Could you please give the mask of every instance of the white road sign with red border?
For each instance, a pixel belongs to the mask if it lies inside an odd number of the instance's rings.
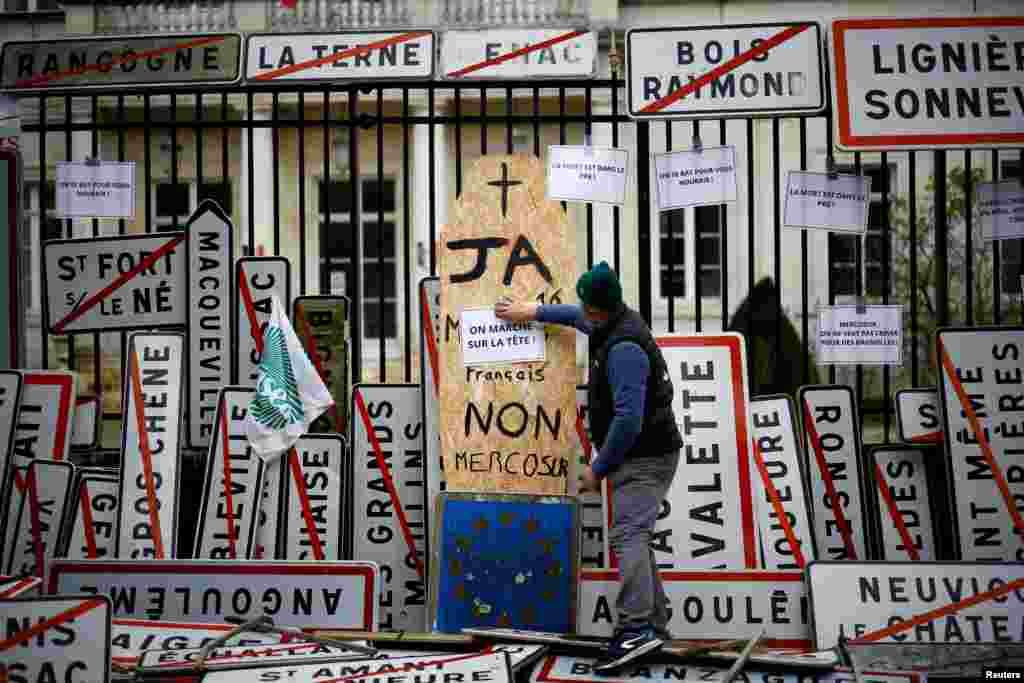
[[[119,504],[119,480],[113,477],[91,476],[79,476],[73,506],[69,517],[70,525],[63,557],[67,559],[100,559],[114,557],[115,534]]]
[[[593,76],[596,67],[597,37],[594,32],[569,28],[539,28],[513,29],[509,28],[466,31],[446,31],[441,38],[441,70],[444,78],[465,80],[472,79],[576,77],[581,78]]]
[[[9,555],[5,553],[4,572],[11,575],[19,576],[31,574],[41,578],[44,586],[48,584],[48,575],[52,559],[58,554],[57,546],[71,498],[71,489],[74,478],[74,466],[69,463],[38,460],[29,465],[25,479],[25,494],[21,499],[21,509],[14,523],[13,546]]]
[[[177,651],[193,648],[200,648],[210,642],[227,635],[236,627],[232,624],[208,624],[145,619],[118,619],[112,619],[112,663],[127,667],[135,667],[144,650]],[[290,636],[275,633],[261,634],[248,632],[232,637],[231,642],[237,646],[270,645],[287,642]]]
[[[897,391],[895,395],[895,409],[898,432],[901,440],[911,443],[941,443],[943,439],[942,425],[937,390],[933,387],[908,389]]]
[[[265,614],[282,626],[372,631],[376,625],[379,570],[373,562],[299,562],[204,560],[91,561],[85,562],[55,560],[51,577],[51,588],[57,592],[92,593],[110,596],[115,617],[148,617],[182,621],[221,623],[230,618],[246,620]]]
[[[1024,144],[1024,54],[1019,47],[1024,41],[1024,17],[1006,17],[842,19],[832,23],[832,49],[837,146],[850,151],[954,147],[958,148],[1010,146]]]
[[[344,81],[374,79],[405,79],[409,78],[430,79],[434,71],[435,34],[428,30],[410,30],[399,32],[282,33],[247,35],[245,77],[249,81],[314,80]]]
[[[826,107],[820,25],[810,22],[629,29],[626,38],[628,113],[632,118],[673,118],[686,119],[740,117],[776,114],[789,115],[814,114]]]

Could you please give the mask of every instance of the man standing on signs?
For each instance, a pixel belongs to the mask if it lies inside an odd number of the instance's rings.
[[[643,318],[623,303],[620,280],[605,261],[579,277],[576,290],[582,305],[546,305],[501,299],[495,306],[496,317],[515,322],[535,321],[573,326],[588,335],[590,364],[588,394],[591,436],[598,454],[580,476],[580,490],[600,491],[600,479],[607,477],[611,486],[614,516],[610,542],[619,563],[620,589],[616,604],[617,626],[613,639],[594,670],[608,672],[660,648],[667,641],[668,603],[650,544],[659,509],[677,469],[682,440],[672,408],[673,389],[664,358]]]

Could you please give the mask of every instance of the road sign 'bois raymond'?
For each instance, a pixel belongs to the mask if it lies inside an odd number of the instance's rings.
[[[569,434],[575,425],[575,331],[568,327],[546,326],[545,361],[463,366],[460,338],[464,330],[438,345],[441,442],[447,490],[565,494],[569,462],[573,449]],[[462,192],[439,239],[442,318],[449,324],[458,324],[464,309],[489,308],[505,294],[517,301],[575,303],[576,255],[575,232],[559,202],[545,198],[545,165],[537,158],[525,155],[504,155],[479,158],[467,175]],[[514,343],[515,330],[497,330],[486,335],[488,343]]]

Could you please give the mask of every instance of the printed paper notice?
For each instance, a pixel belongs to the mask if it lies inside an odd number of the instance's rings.
[[[582,201],[624,205],[629,164],[629,151],[611,148],[597,148],[585,146],[550,146],[548,156],[547,188],[549,198],[555,200]]]
[[[854,305],[819,306],[816,351],[818,364],[824,365],[843,364],[884,365],[902,365],[903,329],[902,321],[903,305],[870,305],[860,308]]]
[[[705,148],[700,151],[691,150],[655,155],[655,164],[657,181],[658,207],[661,211],[688,206],[711,205],[735,201],[737,193],[736,179],[735,152],[732,146]]]
[[[976,202],[980,217],[983,240],[987,241],[1024,238],[1024,184],[1017,180],[1012,180],[995,183],[979,183],[976,187]]]
[[[135,162],[102,162],[91,164],[80,162],[56,162],[56,216],[64,218],[134,218],[134,178]]]
[[[462,312],[460,326],[463,362],[465,366],[541,361],[545,360],[545,342],[543,325],[534,322],[516,323],[497,318],[491,308],[483,309],[467,309]]]
[[[784,216],[785,227],[823,229],[831,231],[864,234],[867,228],[870,192],[870,178],[859,175],[830,175],[826,173],[790,171],[788,175]]]

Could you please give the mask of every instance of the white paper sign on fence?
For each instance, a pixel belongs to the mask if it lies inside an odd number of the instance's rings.
[[[135,161],[61,162],[55,163],[56,181],[56,216],[62,218],[116,218],[135,219]]]
[[[979,213],[983,239],[987,241],[1024,238],[1024,184],[1017,179],[993,183],[980,183],[975,186],[975,198]]]
[[[823,229],[835,232],[866,233],[871,182],[868,176],[791,171],[788,174],[785,203],[784,222],[785,227]]]
[[[545,360],[545,336],[543,325],[535,322],[525,322],[519,323],[498,319],[491,307],[478,309],[467,309],[462,312],[460,327],[463,364],[467,367],[481,365],[541,361]]]
[[[629,152],[625,149],[553,145],[548,147],[548,163],[547,190],[549,199],[603,203],[620,205],[625,203],[629,164]]]
[[[718,204],[735,201],[737,197],[737,187],[735,157],[735,149],[731,146],[697,149],[655,155],[655,166],[658,209],[662,211],[681,207]]]
[[[844,364],[879,365],[901,365],[903,344],[903,305],[871,305],[861,306],[851,305],[819,306],[817,312],[816,361],[821,365]]]

